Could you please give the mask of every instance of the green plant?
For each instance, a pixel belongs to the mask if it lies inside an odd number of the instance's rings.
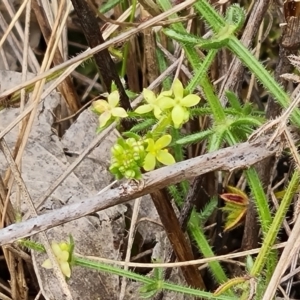
[[[110,170],[117,179],[125,178],[141,180],[143,172],[150,171],[162,165],[169,165],[184,159],[182,146],[206,140],[207,144],[207,151],[211,152],[219,149],[226,145],[234,145],[247,139],[254,129],[262,125],[266,121],[250,102],[245,104],[231,91],[226,92],[228,103],[227,108],[222,107],[207,73],[217,53],[221,48],[226,47],[251,71],[267,90],[285,109],[290,103],[289,97],[266,69],[234,35],[241,29],[245,19],[245,13],[236,3],[228,8],[224,17],[217,13],[213,7],[205,0],[200,0],[194,3],[195,10],[207,23],[213,31],[213,37],[206,39],[188,33],[182,23],[175,23],[164,29],[163,33],[170,38],[179,42],[184,50],[194,75],[186,87],[178,79],[174,80],[172,88],[167,88],[157,95],[148,89],[143,89],[144,103],[131,112],[119,107],[119,94],[114,88],[107,98],[108,102],[100,100],[93,104],[93,110],[99,114],[99,132],[116,120],[119,124],[123,118],[133,119],[139,122],[127,132],[124,132],[113,147]],[[228,213],[225,230],[229,230],[237,226],[245,215],[249,201],[254,201],[264,241],[262,249],[254,263],[247,263],[246,276],[228,279],[220,263],[216,261],[208,262],[209,268],[214,278],[220,285],[219,289],[213,294],[170,284],[164,281],[161,270],[155,269],[152,279],[114,267],[75,257],[69,250],[69,255],[63,254],[61,260],[65,264],[67,259],[70,266],[82,266],[126,277],[145,283],[141,291],[144,297],[149,297],[164,289],[187,293],[199,297],[215,299],[233,299],[240,298],[239,288],[243,289],[242,299],[250,298],[253,280],[261,292],[265,288],[276,263],[276,253],[269,250],[273,246],[288,206],[299,185],[299,174],[295,171],[278,211],[273,219],[264,189],[256,171],[252,166],[244,172],[251,193],[251,197],[236,189],[222,196],[226,203],[222,210]],[[216,201],[212,200],[202,212],[192,211],[188,226],[188,230],[199,250],[206,257],[214,256],[214,252],[204,232],[204,223],[216,206]],[[210,121],[210,127],[204,131],[182,136],[182,127],[193,118],[206,115]],[[188,183],[184,181],[179,186],[168,187],[177,204],[180,208],[188,192]],[[157,0],[163,11],[171,9],[171,1]],[[300,125],[299,110],[295,109],[292,114],[291,119],[294,124]],[[202,88],[206,104],[194,91],[198,85]],[[201,59],[198,54],[197,47],[207,50],[205,58]],[[60,258],[61,248],[58,243],[59,250],[54,246]],[[164,67],[164,61],[160,57],[160,67]],[[174,14],[170,19],[178,17]]]
[[[161,290],[172,291],[206,299],[227,300],[231,300],[238,299],[222,295],[214,295],[211,293],[174,284],[166,282],[162,280],[162,269],[158,268],[154,268],[153,276],[150,277],[137,274],[131,271],[126,270],[110,265],[77,256],[74,252],[74,241],[71,235],[69,243],[63,242],[57,243],[52,241],[52,249],[64,275],[68,278],[71,276],[71,269],[75,267],[82,267],[112,274],[125,277],[138,282],[143,283],[143,285],[140,291],[142,297],[147,298],[151,297]],[[21,245],[39,252],[44,253],[46,252],[44,246],[35,242],[27,240],[19,240]],[[47,269],[51,268],[47,259],[43,266]]]

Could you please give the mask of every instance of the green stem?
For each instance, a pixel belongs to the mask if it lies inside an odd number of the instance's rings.
[[[219,100],[215,94],[212,86],[206,75],[218,51],[213,49],[209,51],[203,62],[196,69],[196,65],[192,64],[194,70],[197,70],[196,73],[191,80],[188,86],[187,85],[187,90],[191,92],[195,89],[198,84],[200,84],[206,96],[207,101],[211,107],[212,113],[216,122],[220,122],[226,118],[224,110]],[[188,54],[192,50],[188,47],[183,47]]]
[[[300,180],[300,176],[299,171],[295,171],[293,175],[286,191],[278,209],[276,213],[272,223],[267,232],[263,241],[262,247],[259,253],[251,270],[250,275],[253,276],[258,276],[261,272],[266,262],[266,258],[270,255],[271,248],[274,244],[278,233],[280,229],[285,216],[288,209],[295,194],[299,186]]]
[[[197,245],[204,257],[211,257],[215,255],[210,246],[204,234],[203,230],[199,228],[201,226],[201,222],[199,219],[198,215],[195,210],[193,210],[188,224],[188,229]],[[228,280],[226,275],[220,264],[217,261],[213,261],[208,263],[209,266],[212,273],[212,274],[218,283],[222,284]]]
[[[94,269],[98,271],[107,272],[107,273],[125,277],[136,281],[142,282],[146,284],[154,282],[152,281],[154,280],[150,278],[142,275],[140,275],[131,271],[125,270],[121,268],[106,264],[92,261],[84,258],[81,258],[74,256],[74,266],[79,266],[91,269]]]
[[[211,65],[218,51],[214,49],[209,51],[198,70],[196,69],[197,70],[195,74],[191,80],[186,88],[186,89],[189,93],[193,93],[193,92],[199,84],[204,76],[208,73],[209,68]]]
[[[106,272],[110,274],[114,274],[120,276],[146,284],[151,284],[151,283],[155,284],[156,280],[145,276],[140,275],[130,271],[122,269],[121,268],[105,264],[91,261],[83,258],[74,257],[74,265],[97,270],[98,271]],[[191,288],[173,284],[172,283],[162,282],[161,285],[162,289],[177,292],[204,298],[208,299],[229,300],[238,299],[222,295],[218,296],[214,296],[212,293],[206,292]]]
[[[221,29],[225,27],[226,23],[225,19],[213,9],[211,5],[205,0],[200,0],[202,1],[197,1],[194,5],[195,9],[201,14],[209,24],[214,31],[214,32],[218,33]]]
[[[258,213],[262,228],[264,235],[267,232],[272,221],[272,219],[266,196],[259,177],[256,171],[253,167],[252,167],[245,171],[245,173],[249,186],[250,184],[251,191],[253,195],[258,212]]]

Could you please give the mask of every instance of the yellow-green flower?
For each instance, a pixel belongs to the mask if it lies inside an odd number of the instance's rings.
[[[145,158],[143,167],[145,171],[149,171],[154,169],[156,164],[156,160],[165,165],[170,165],[175,163],[175,160],[173,156],[169,153],[167,149],[162,149],[169,145],[172,139],[171,135],[165,135],[161,137],[156,141],[155,141],[151,138],[147,139],[148,145],[148,146],[146,150],[148,152]]]
[[[179,128],[181,125],[189,120],[189,111],[187,108],[191,107],[199,103],[200,97],[194,94],[190,94],[184,97],[184,89],[182,84],[177,78],[174,82],[172,90],[173,90],[173,98],[167,96],[163,96],[159,98],[159,105],[161,108],[163,110],[172,108],[171,115],[173,123],[175,128]]]
[[[100,114],[99,120],[100,126],[100,128],[104,127],[107,123],[112,117],[119,118],[124,118],[128,116],[128,115],[125,109],[121,107],[118,107],[119,103],[119,93],[118,91],[114,91],[108,95],[108,101],[102,100],[98,100],[93,102],[92,107],[93,105],[93,109],[96,113]]]
[[[69,279],[71,275],[71,271],[69,261],[69,246],[68,244],[63,242],[58,244],[59,243],[52,242],[52,243],[51,247],[60,267],[61,270],[64,275]],[[41,266],[47,269],[51,269],[52,268],[52,264],[49,258],[48,260],[47,258]]]
[[[147,103],[138,107],[135,111],[135,112],[139,114],[144,114],[153,111],[155,117],[158,119],[160,118],[162,112],[159,106],[158,105],[158,99],[154,93],[153,91],[147,89],[143,89],[143,94],[144,98]]]

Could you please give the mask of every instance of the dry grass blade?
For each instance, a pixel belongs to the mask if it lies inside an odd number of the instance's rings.
[[[47,2],[35,0],[32,0],[32,6],[38,21],[40,27],[44,37],[47,43],[49,43],[48,49],[51,49],[51,44],[52,43],[54,36],[58,43],[56,48],[56,45],[53,50],[53,61],[54,65],[58,65],[64,62],[63,56],[65,56],[62,51],[61,42],[66,25],[67,18],[68,18],[71,7],[70,3],[61,1],[60,5],[56,19],[56,25],[51,23],[49,19],[46,14],[47,11],[45,5],[46,7]],[[65,81],[58,86],[58,89],[61,93],[64,99],[69,110],[73,113],[77,112],[80,107],[79,99],[78,98],[75,87],[70,77],[66,77]],[[56,33],[56,27],[60,21],[61,29]],[[61,13],[65,16],[60,20]]]
[[[206,258],[183,262],[163,263],[141,263],[129,262],[129,263],[122,261],[112,260],[104,258],[90,256],[86,256],[76,253],[80,257],[84,257],[91,260],[105,263],[110,264],[114,264],[122,266],[128,265],[130,267],[134,267],[157,268],[172,268],[190,265],[200,265],[215,261],[224,261],[242,257],[259,253],[261,248],[254,249],[233,253]],[[281,249],[285,247],[287,243],[285,242],[273,246],[272,249]]]
[[[75,57],[65,62],[58,66],[54,67],[48,71],[41,74],[32,79],[22,83],[15,87],[7,90],[0,94],[0,102],[7,97],[24,88],[44,78],[50,77],[51,75],[62,72],[66,68],[77,62],[81,63],[86,60],[90,58],[93,54],[98,52],[120,42],[124,41],[130,37],[154,25],[159,21],[166,19],[170,15],[176,12],[180,11],[193,4],[196,0],[189,0],[175,6],[170,10],[166,12],[141,24],[136,28],[126,31],[104,43],[92,49],[89,49]]]
[[[0,41],[0,48],[2,47],[4,42],[7,38],[12,29],[20,16],[25,8],[29,0],[24,0],[22,4],[12,20],[10,24],[5,32],[2,37]]]

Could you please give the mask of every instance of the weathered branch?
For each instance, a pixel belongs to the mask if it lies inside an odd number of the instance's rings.
[[[264,137],[253,143],[246,142],[242,144],[224,149],[195,158],[191,159],[147,173],[143,177],[143,188],[133,182],[124,183],[114,189],[109,190],[101,194],[91,198],[82,200],[78,203],[69,205],[40,216],[32,218],[26,221],[8,226],[0,231],[0,246],[6,244],[11,243],[21,238],[27,237],[62,224],[87,215],[136,198],[148,194],[171,184],[177,183],[183,180],[192,178],[208,172],[220,170],[229,171],[240,168],[246,168],[267,158],[275,154],[279,150],[279,145],[275,144],[270,150],[265,147],[268,141],[269,137]]]

